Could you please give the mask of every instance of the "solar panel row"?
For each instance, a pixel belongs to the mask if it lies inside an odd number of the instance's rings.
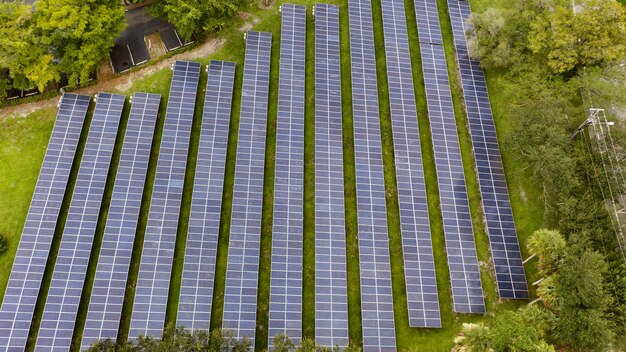
[[[426,92],[439,190],[448,262],[454,307],[454,311],[464,313],[483,313],[485,309],[475,242],[472,225],[467,191],[459,141],[443,45],[420,44]]]
[[[218,241],[225,167],[235,70],[236,63],[212,60],[208,67],[208,74],[194,183],[194,187],[189,222],[178,310],[177,325],[193,330],[200,329],[209,330],[212,305],[216,255]]]
[[[233,194],[229,244],[224,297],[223,328],[232,330],[237,338],[248,337],[254,342],[256,323],[257,295],[260,245],[266,134],[270,63],[272,38],[271,33],[250,31],[247,36],[240,119]]]
[[[406,19],[403,0],[382,1],[382,11],[388,79],[398,196],[406,286],[409,327],[441,327],[435,267],[429,222],[429,218],[416,107],[413,78]]]
[[[439,184],[444,230],[455,312],[478,313],[485,312],[477,255],[474,242],[469,203],[464,178],[464,174],[449,83],[436,0],[417,0],[415,6],[428,106],[431,124]]]
[[[134,339],[141,335],[160,338],[163,332],[177,231],[192,123],[201,67],[199,63],[178,61],[173,65],[173,75],[166,113],[149,213],[136,288],[130,327],[129,338]]]
[[[349,344],[348,329],[347,278],[345,228],[345,212],[343,162],[341,75],[339,21],[339,6],[316,3],[315,8],[315,231],[315,337],[317,344],[329,347],[339,346],[344,347]]]
[[[269,346],[272,351],[274,337],[280,335],[288,336],[296,345],[300,343],[302,332],[303,209],[304,153],[304,121],[306,38],[306,6],[285,4],[281,8],[282,20],[280,54],[280,62],[278,108],[276,132],[276,163],[275,168],[270,292],[269,313]]]
[[[132,104],[127,125],[119,163],[100,251],[81,345],[81,349],[86,349],[99,339],[111,339],[115,341],[117,337],[125,291],[144,188],[155,127],[161,96],[157,94],[135,93],[131,99]]]
[[[30,206],[5,293],[0,311],[0,351],[23,351],[25,347],[51,244],[81,131],[91,97],[66,93],[61,99],[56,119]]]
[[[471,12],[468,1],[449,0],[449,8],[466,109],[476,164],[478,178],[495,271],[500,298],[523,299],[529,298],[528,289],[518,240],[501,156],[484,74],[478,61],[470,59],[464,34],[467,32],[466,23]]]
[[[418,31],[419,42],[424,44],[443,45],[443,40],[438,12],[437,1],[435,0],[415,0],[415,9]]]
[[[120,120],[126,96],[103,93],[96,95],[96,104],[69,209],[46,301],[34,351],[66,351],[70,348],[75,323],[90,256],[103,196]]]
[[[380,129],[376,64],[371,3],[367,0],[348,0],[349,16],[352,81],[354,138],[357,202],[357,212],[359,247],[363,346],[364,351],[393,351],[396,347],[392,290],[384,178]]]

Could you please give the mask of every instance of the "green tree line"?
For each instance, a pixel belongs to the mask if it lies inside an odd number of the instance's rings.
[[[248,338],[239,339],[235,338],[232,331],[217,329],[211,332],[206,330],[198,329],[192,332],[182,327],[175,328],[169,325],[165,330],[162,339],[140,336],[136,342],[118,343],[111,340],[99,340],[90,347],[86,352],[169,352],[173,351],[190,352],[249,352],[252,346],[251,342]],[[276,352],[360,352],[361,348],[350,346],[342,349],[338,347],[331,348],[317,345],[314,340],[304,338],[298,347],[285,335],[275,337],[273,349]]]
[[[471,16],[469,21],[468,44],[470,54],[491,72],[499,72],[498,82],[507,98],[506,117],[512,127],[503,137],[503,146],[513,151],[514,162],[524,166],[520,172],[528,175],[539,188],[544,207],[544,226],[556,229],[536,231],[527,243],[541,278],[537,286],[538,301],[522,309],[495,317],[489,323],[465,325],[456,341],[456,351],[553,351],[555,346],[559,349],[579,351],[607,351],[623,349],[626,326],[626,264],[616,236],[616,229],[607,208],[600,180],[607,180],[592,141],[583,133],[573,139],[569,135],[585,120],[590,106],[620,112],[626,108],[626,8],[615,0],[516,0]],[[617,122],[612,130],[620,151],[626,150],[626,129],[622,120],[609,116]],[[508,345],[500,343],[503,338],[509,341]],[[623,189],[623,185],[611,185],[617,189]]]

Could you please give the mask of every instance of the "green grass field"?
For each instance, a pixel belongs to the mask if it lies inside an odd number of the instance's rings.
[[[397,341],[399,350],[449,351],[453,338],[463,322],[473,322],[488,319],[502,310],[518,307],[520,302],[499,302],[495,290],[488,241],[485,230],[462,95],[456,74],[454,51],[446,0],[438,0],[441,21],[450,76],[478,250],[483,269],[483,282],[488,310],[486,316],[466,316],[452,313],[452,308],[437,184],[419,51],[413,1],[405,0],[411,49],[423,157],[443,325],[443,329],[417,329],[408,327],[394,163],[380,3],[373,0],[382,136],[390,243]],[[56,112],[53,108],[21,118],[0,118],[0,216],[7,220],[0,223],[0,233],[6,234],[10,243],[10,250],[0,257],[0,266],[7,274],[0,277],[0,289],[3,293]],[[348,268],[350,340],[357,345],[361,340],[361,322],[354,158],[353,146],[348,15],[347,1],[332,0],[340,5],[341,17],[344,160]],[[267,320],[268,314],[276,116],[279,66],[280,14],[276,6],[268,10],[252,10],[259,20],[253,29],[273,32],[272,68],[270,90],[259,286],[256,345],[259,350],[267,347]],[[314,338],[314,128],[314,25],[310,10],[315,1],[299,0],[293,2],[309,5],[307,40],[305,166],[303,336]],[[211,328],[221,327],[221,320],[233,187],[245,44],[242,33],[231,30],[224,34],[228,43],[218,52],[199,61],[205,65],[211,59],[231,60],[238,64],[227,155],[229,162],[226,167]],[[129,278],[119,338],[125,339],[127,335],[146,222],[172,70],[164,69],[136,81],[125,94],[141,91],[163,94],[161,112],[157,125]],[[166,323],[175,324],[197,150],[206,76],[203,74],[199,89],[189,155],[170,290]],[[515,164],[509,151],[502,149],[503,156],[520,240],[523,244],[530,233],[543,224],[543,211],[536,186],[524,171],[524,165]],[[88,301],[113,182],[112,176],[108,183],[78,319],[73,350],[78,350],[88,305]],[[506,116],[507,97],[502,94],[499,72],[486,72],[499,136],[506,137],[510,128]],[[474,11],[481,11],[500,2],[495,0],[473,0]],[[109,175],[114,175],[123,137],[119,138]],[[44,301],[41,297],[35,316],[37,322],[41,317]],[[58,248],[62,227],[58,226],[53,248]],[[70,202],[67,198],[61,213],[61,225]],[[529,282],[535,277],[533,267],[527,269]],[[75,178],[78,165],[74,165],[71,184]],[[122,119],[122,130],[128,114],[127,108]],[[52,270],[51,263],[46,273],[48,282]],[[31,349],[36,334],[31,330]],[[79,146],[79,155],[85,140]]]

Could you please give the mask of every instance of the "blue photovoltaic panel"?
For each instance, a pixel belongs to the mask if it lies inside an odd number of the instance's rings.
[[[101,93],[95,97],[96,104],[80,166],[51,281],[36,342],[35,351],[66,351],[70,348],[75,323],[90,256],[103,195],[124,103],[126,96]]]
[[[89,96],[70,94],[64,94],[60,100],[58,112],[32,199],[5,293],[0,312],[0,351],[23,351],[25,347],[51,244],[81,131],[90,100]]]
[[[270,65],[272,38],[271,33],[250,31],[247,35],[238,143],[236,160],[227,269],[224,296],[223,329],[232,330],[236,338],[248,337],[254,344],[256,322],[257,297],[263,194],[265,148]]]
[[[470,59],[465,38],[466,22],[471,12],[468,1],[449,0],[449,8],[466,109],[476,164],[482,200],[494,265],[499,294],[500,298],[517,299],[528,299],[529,295],[520,248],[518,240],[501,156],[484,74],[478,61]]]
[[[444,232],[454,307],[454,312],[467,313],[485,313],[485,308],[477,255],[461,153],[443,46],[420,43],[420,45],[427,101],[439,189]]]
[[[201,65],[194,62],[177,61],[173,68],[173,76],[170,90],[151,201],[136,289],[130,326],[129,339],[135,339],[140,335],[160,338],[163,332],[175,244],[186,168],[189,143]]]
[[[306,7],[301,5],[283,4],[281,8],[282,19],[281,34],[278,106],[276,133],[276,146],[272,246],[269,315],[269,340],[268,345],[271,351],[275,336],[284,335],[288,337],[296,344],[300,344],[302,332],[303,208],[304,156],[304,129],[306,12]]]
[[[419,42],[426,44],[443,45],[443,41],[438,13],[437,0],[415,0],[415,10],[418,30]]]
[[[98,340],[110,339],[115,341],[117,337],[125,291],[146,177],[157,116],[161,97],[159,94],[135,93],[133,97],[119,163],[100,251],[81,345],[81,349],[86,349]]]
[[[352,79],[354,143],[356,178],[361,295],[363,351],[395,351],[396,347],[387,219],[379,114],[377,79],[371,4],[369,0],[348,0]]]
[[[215,273],[215,264],[218,241],[225,167],[235,70],[235,63],[212,60],[209,66],[197,159],[192,200],[187,237],[180,295],[178,309],[177,326],[182,326],[191,330],[201,329],[209,330]]]
[[[415,7],[427,99],[439,186],[444,230],[453,297],[454,311],[465,313],[483,313],[485,309],[471,218],[453,106],[440,26],[436,0],[416,0]]]
[[[410,327],[441,327],[435,267],[429,221],[429,217],[418,125],[408,34],[403,0],[388,0],[382,2],[382,10],[391,115],[400,219],[409,323]]]
[[[341,76],[339,22],[339,6],[316,3],[315,8],[315,195],[315,320],[315,339],[317,344],[328,347],[345,347],[349,344],[348,327],[347,280],[345,228],[345,211],[343,161]]]

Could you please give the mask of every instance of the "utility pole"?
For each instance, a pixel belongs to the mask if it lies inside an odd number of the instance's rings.
[[[601,192],[609,210],[612,214],[611,219],[616,231],[616,236],[623,256],[626,261],[626,238],[624,235],[624,228],[626,225],[626,210],[623,199],[626,195],[626,178],[614,144],[610,129],[615,123],[607,119],[604,109],[590,108],[589,116],[570,136],[571,139],[575,138],[579,133],[590,127],[589,137],[595,141],[595,147],[599,155],[604,175],[595,175],[598,179]],[[604,180],[607,184],[602,184]]]

